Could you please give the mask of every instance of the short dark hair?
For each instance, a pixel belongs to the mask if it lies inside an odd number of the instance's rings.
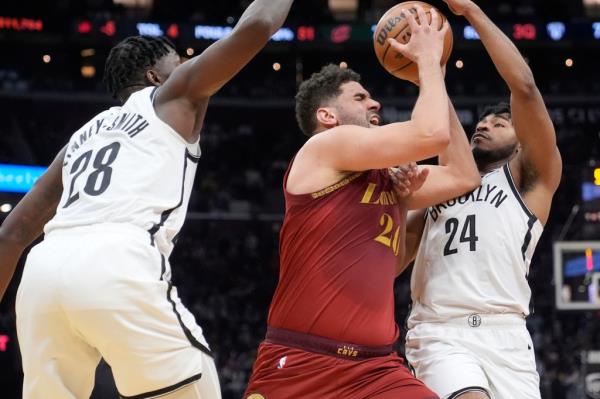
[[[507,114],[511,115],[511,110],[509,104],[505,102],[501,102],[494,105],[489,105],[484,108],[479,117],[478,121],[482,121],[485,118],[490,115],[494,115]]]
[[[135,86],[148,86],[149,83],[145,76],[146,70],[156,64],[157,61],[172,51],[176,51],[175,46],[168,38],[164,37],[138,36],[133,36],[125,39],[112,48],[106,61],[104,70],[103,81],[106,87],[113,97],[121,98],[125,89]]]
[[[359,74],[348,68],[342,68],[333,64],[328,64],[321,69],[318,73],[313,73],[309,79],[302,82],[295,97],[296,101],[296,118],[300,128],[305,135],[312,136],[317,127],[316,110],[320,107],[327,101],[340,95],[341,91],[340,87],[345,83],[352,81],[360,82],[361,78]]]

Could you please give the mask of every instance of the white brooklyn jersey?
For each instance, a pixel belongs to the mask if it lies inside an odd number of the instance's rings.
[[[137,226],[149,231],[149,242],[158,247],[164,255],[168,256],[172,250],[174,238],[183,225],[200,152],[198,143],[188,143],[176,132],[156,115],[152,101],[157,88],[149,87],[132,94],[122,107],[114,107],[101,113],[88,122],[71,137],[67,146],[62,173],[63,193],[55,216],[45,227],[45,234],[58,229],[102,223],[123,223]]]
[[[483,176],[481,186],[472,192],[441,204],[431,207],[427,211],[424,230],[412,274],[411,287],[413,304],[408,323],[409,328],[420,322],[442,321],[475,313],[515,313],[528,315],[531,293],[527,278],[532,255],[543,229],[542,224],[525,205],[514,184],[509,167],[506,165]]]

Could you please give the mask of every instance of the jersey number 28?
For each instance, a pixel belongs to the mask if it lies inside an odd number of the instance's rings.
[[[83,190],[87,194],[93,196],[97,196],[103,193],[109,186],[112,175],[112,170],[111,166],[117,156],[121,146],[119,142],[113,142],[97,151],[92,164],[94,169],[89,175]],[[79,192],[73,192],[75,187],[75,183],[77,179],[88,167],[93,154],[93,150],[89,150],[84,153],[73,162],[71,169],[69,173],[72,176],[70,185],[69,196],[63,208],[67,207],[79,199]],[[98,179],[101,182],[98,184]]]

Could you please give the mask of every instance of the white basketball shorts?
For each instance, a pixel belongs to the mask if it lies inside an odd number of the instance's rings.
[[[512,315],[472,315],[437,323],[419,323],[407,332],[406,345],[406,358],[415,370],[416,376],[443,399],[454,398],[465,392],[485,390],[492,399],[540,399],[539,377],[536,370],[535,357],[532,341],[522,316]]]
[[[29,253],[18,292],[16,305],[17,329],[24,369],[23,398],[35,399],[89,398],[93,388],[95,368],[102,356],[110,366],[120,395],[124,398],[152,398],[174,391],[197,381],[205,393],[203,399],[221,398],[219,384],[210,350],[192,314],[182,305],[175,288],[170,282],[170,267],[164,256],[150,244],[150,233],[131,225],[103,224],[52,231]]]

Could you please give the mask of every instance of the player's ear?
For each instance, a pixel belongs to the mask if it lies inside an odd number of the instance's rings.
[[[317,120],[319,124],[328,128],[336,127],[339,123],[337,116],[333,113],[331,109],[327,107],[322,107],[317,110],[316,115]]]
[[[162,83],[161,79],[157,71],[151,69],[151,70],[146,71],[145,75],[148,82],[154,86],[160,86]]]

